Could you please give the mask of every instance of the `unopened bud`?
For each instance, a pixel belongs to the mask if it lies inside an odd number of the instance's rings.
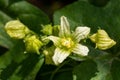
[[[24,43],[25,41],[26,51],[30,53],[35,53],[40,54],[39,51],[39,50],[43,44],[42,43],[35,35],[31,35],[33,36],[29,36],[25,38]]]
[[[52,34],[52,30],[53,28],[51,24],[47,24],[49,25],[42,25],[43,29],[42,28],[41,32],[47,35],[51,35]]]
[[[94,34],[90,37],[91,41],[94,41],[92,42],[96,43],[96,48],[98,48],[102,50],[105,50],[110,48],[116,44],[116,42],[108,36],[108,35],[105,31],[100,29],[99,31],[98,29],[98,32]]]
[[[9,35],[11,37],[17,39],[21,39],[25,38],[25,37],[30,31],[25,25],[18,20],[12,20],[14,21],[10,21],[6,23],[5,27],[6,31]]]

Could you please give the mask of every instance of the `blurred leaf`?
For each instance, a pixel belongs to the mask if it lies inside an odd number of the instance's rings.
[[[49,20],[47,15],[46,17],[46,13],[45,15],[41,10],[36,7],[35,7],[29,3],[28,3],[25,1],[19,1],[21,2],[17,2],[9,6],[11,7],[8,8],[10,13],[11,13],[11,17],[12,16],[19,19],[32,30],[38,33],[40,33],[41,25],[42,24],[48,24]]]
[[[12,18],[2,11],[0,11],[0,22],[4,24],[8,21],[11,20],[12,20]]]
[[[9,37],[5,31],[4,26],[0,21],[0,46],[7,48],[8,48],[8,49],[13,47],[13,43],[11,38]]]
[[[56,74],[54,80],[73,80],[72,76],[72,72],[70,71],[67,71],[63,72]]]
[[[21,53],[22,53],[22,55],[24,55],[25,58],[25,55],[23,54],[23,45],[21,43],[20,44],[17,43],[16,46],[13,47],[10,52],[10,51],[2,55],[2,56],[0,56],[0,69],[3,70],[0,72],[0,79],[3,79],[3,80],[9,79],[10,76],[12,75],[12,73],[14,73],[15,69],[18,66],[18,63],[17,62],[20,62],[20,60],[19,59],[21,58],[21,62],[23,58],[24,57],[20,56]],[[15,61],[17,57],[18,61]],[[15,56],[15,55],[19,55],[19,56]],[[5,77],[6,75],[7,77]],[[19,58],[19,57],[21,57]],[[20,44],[21,44],[21,45]],[[18,46],[19,45],[19,46]]]
[[[8,16],[8,15],[1,11],[0,12],[0,46],[2,46],[9,49],[10,47],[11,49],[13,45],[12,40],[7,34],[5,31],[4,26],[4,24],[8,21],[12,19],[12,18]]]
[[[15,2],[22,1],[24,0],[0,0],[0,7],[3,11],[4,10],[11,4]]]
[[[43,65],[39,71],[36,77],[36,80],[50,80],[50,77],[53,71],[55,70],[56,66],[52,65],[48,65],[44,64]]]
[[[83,62],[79,65],[74,68],[73,73],[75,77],[76,75],[76,79],[74,80],[90,80],[91,78],[91,77],[95,76],[95,74],[97,71],[97,66],[95,62],[88,60],[90,61],[85,61]]]
[[[4,7],[8,6],[9,2],[9,0],[0,0],[0,8],[6,8]]]
[[[120,80],[120,61],[116,60],[114,60],[111,67],[111,72],[113,79],[114,80]]]
[[[110,65],[112,64],[108,63],[111,61],[108,62],[107,60],[96,60],[98,72],[96,72],[96,76],[90,79],[91,80],[112,80],[111,74],[110,71]]]
[[[17,80],[34,80],[37,73],[42,65],[44,61],[44,59],[42,55],[40,56],[36,54],[26,54],[25,56],[24,51],[25,48],[23,43],[19,42],[12,48],[14,49],[11,49],[11,51],[1,56],[0,57],[0,66],[1,64],[0,68],[1,72],[0,73],[0,79],[5,80],[9,79],[12,80],[16,79]]]

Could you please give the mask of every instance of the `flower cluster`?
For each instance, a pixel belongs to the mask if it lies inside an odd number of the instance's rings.
[[[77,27],[75,31],[71,33],[70,28],[70,26],[68,22],[66,17],[62,16],[61,18],[61,22],[60,27],[59,35],[58,37],[54,36],[49,36],[48,38],[53,41],[53,42],[56,47],[55,52],[54,50],[54,54],[52,58],[55,64],[57,65],[63,62],[72,52],[81,56],[87,56],[89,51],[90,50],[86,47],[88,46],[85,46],[79,43],[80,41],[81,40],[87,38],[87,37],[90,32],[90,28],[85,26],[81,27]]]
[[[26,26],[18,20],[12,20],[14,21],[9,21],[5,26],[6,31],[9,35],[11,37],[17,39],[23,39],[23,40],[25,43],[26,49],[25,54],[27,52],[31,53],[35,53],[40,54],[39,51],[39,50],[43,44],[42,43],[37,37],[37,35],[29,29],[26,27],[28,26]]]
[[[90,36],[90,31],[91,31],[90,27],[84,26],[80,26],[76,27],[75,31],[71,31],[69,22],[65,16],[61,16],[60,21],[61,22],[60,25],[54,25],[56,26],[48,25],[42,25],[44,29],[40,30],[42,34],[41,33],[39,37],[36,33],[35,33],[28,29],[27,26],[26,26],[18,20],[14,20],[9,22],[5,25],[6,32],[8,33],[10,37],[17,39],[23,39],[24,42],[26,47],[26,51],[29,52],[40,54],[39,49],[43,50],[43,52],[46,58],[46,63],[51,64],[51,63],[57,65],[58,65],[64,61],[69,55],[74,54],[75,54],[82,57],[88,56],[89,50],[90,49],[86,46],[82,44],[82,42],[83,40],[88,38],[93,42],[96,44],[96,48],[100,49],[101,50],[105,50],[110,48],[116,44],[116,42],[108,36],[108,34],[104,31],[106,30],[99,29],[98,32]],[[53,44],[50,48],[47,46],[52,40]]]

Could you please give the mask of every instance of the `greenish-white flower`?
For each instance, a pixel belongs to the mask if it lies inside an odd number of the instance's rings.
[[[81,40],[87,38],[87,37],[90,32],[90,28],[85,26],[81,27],[77,27],[75,31],[73,32],[70,31],[70,27],[69,22],[68,22],[66,17],[64,16],[61,17],[61,22],[60,26],[59,35],[58,37],[54,36],[50,36],[48,37],[52,42],[53,40],[53,42],[56,47],[55,52],[54,50],[54,54],[52,58],[55,64],[58,65],[64,61],[71,53],[73,53],[77,54],[81,56],[87,56],[89,51],[90,50],[86,47],[88,46],[85,46],[79,43],[80,41]]]

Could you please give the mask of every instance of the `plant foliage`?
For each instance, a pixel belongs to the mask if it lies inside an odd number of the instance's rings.
[[[36,7],[24,0],[0,0],[0,46],[1,46],[8,49],[9,50],[4,53],[0,54],[0,80],[120,80],[119,74],[120,75],[119,69],[120,71],[120,33],[120,12],[119,14],[120,8],[120,0],[110,0],[105,6],[101,7],[99,7],[95,6],[88,1],[86,0],[80,0],[62,8],[54,13],[53,18],[53,24],[51,25],[58,25],[59,27],[60,21],[60,17],[65,15],[68,19],[69,24],[70,23],[71,30],[74,31],[76,27],[81,26],[87,26],[91,28],[91,34],[96,33],[98,29],[104,29],[109,35],[112,39],[116,41],[116,45],[106,50],[102,50],[95,48],[95,44],[90,41],[90,39],[87,39],[85,44],[83,40],[83,42],[89,49],[90,50],[87,57],[83,58],[79,57],[76,55],[70,55],[63,63],[58,66],[53,65],[45,63],[45,55],[40,49],[40,55],[33,53],[26,53],[25,55],[25,45],[23,41],[21,39],[19,40],[14,39],[9,36],[6,32],[4,27],[7,22],[13,20],[17,19],[21,21],[24,24],[32,31],[39,36],[44,34],[40,31],[46,26],[43,25],[51,24],[50,20],[46,14]],[[51,50],[56,46],[50,46],[54,44],[48,40],[47,46],[41,48],[49,51],[53,51]],[[53,54],[52,52],[50,56]]]

